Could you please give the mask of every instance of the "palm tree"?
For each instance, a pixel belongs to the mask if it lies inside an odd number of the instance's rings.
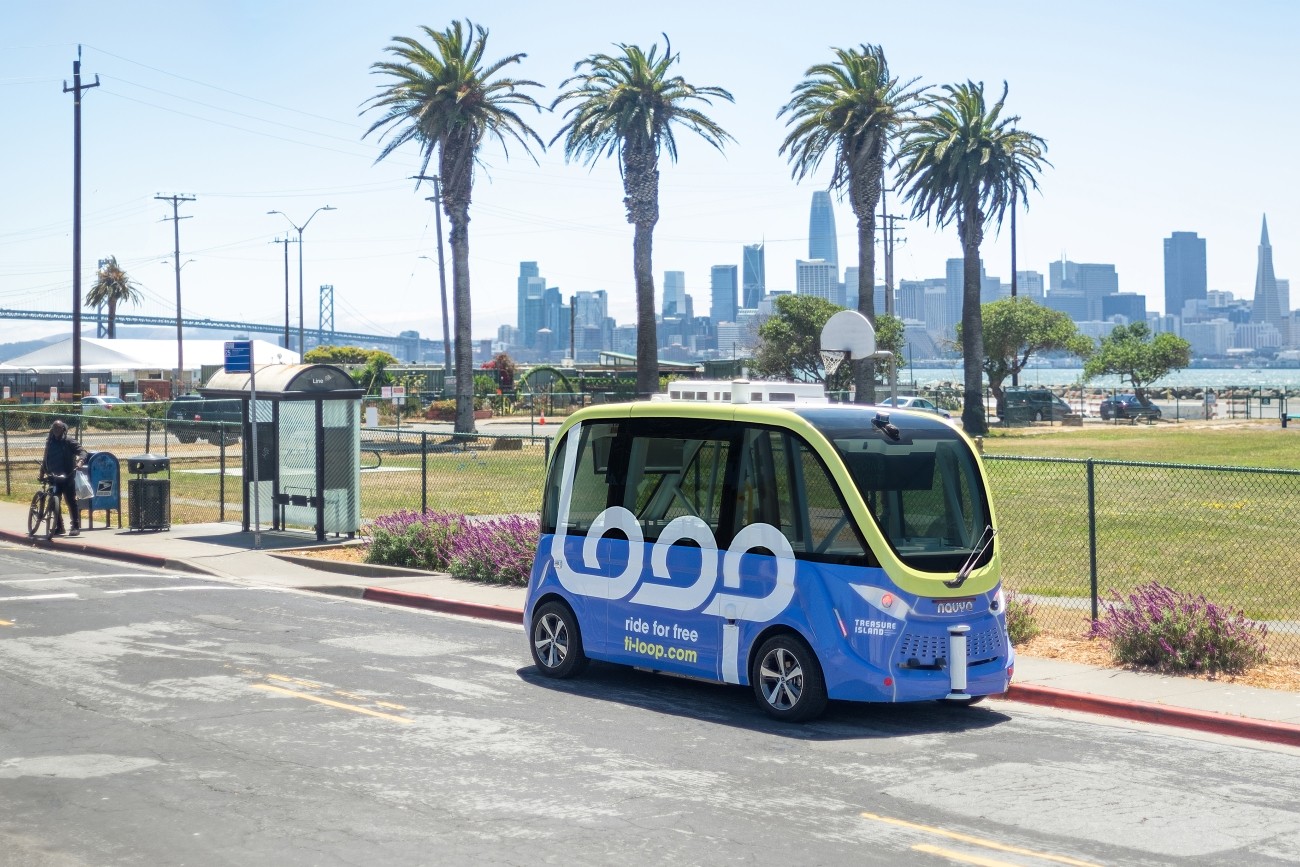
[[[140,304],[141,296],[137,284],[130,280],[126,273],[119,265],[115,257],[111,256],[102,262],[96,276],[96,281],[86,295],[85,306],[92,307],[107,306],[107,336],[111,339],[116,337],[116,317],[118,305],[122,303]]]
[[[988,427],[983,405],[982,376],[984,355],[980,297],[980,250],[986,222],[992,218],[999,229],[1006,210],[1026,203],[1029,189],[1038,189],[1037,176],[1048,162],[1044,156],[1046,144],[1042,138],[1017,128],[1019,116],[1001,117],[1008,90],[1005,82],[1002,96],[991,108],[986,105],[983,82],[943,86],[944,94],[932,101],[933,112],[909,124],[896,158],[906,190],[904,197],[913,204],[913,218],[924,215],[942,228],[955,220],[963,251],[963,301],[961,329],[964,369],[963,425],[968,434],[984,434]]]
[[[375,162],[383,159],[408,142],[416,142],[422,153],[420,180],[437,152],[442,205],[450,223],[450,242],[452,254],[455,337],[456,409],[455,432],[473,432],[473,378],[468,228],[474,169],[483,140],[494,137],[507,152],[509,140],[515,140],[531,158],[530,140],[544,147],[542,140],[515,112],[518,105],[542,110],[539,103],[520,89],[540,85],[533,81],[493,77],[505,67],[521,61],[525,54],[514,54],[484,65],[487,30],[468,21],[457,21],[441,32],[422,26],[431,48],[410,37],[395,37],[387,50],[396,59],[372,64],[371,71],[389,79],[366,106],[384,113],[364,134],[384,129],[383,136],[391,136]]]
[[[780,149],[792,165],[792,175],[799,181],[815,171],[829,153],[834,152],[834,168],[829,187],[848,197],[858,223],[858,310],[874,324],[875,244],[876,210],[881,196],[887,149],[903,124],[912,118],[923,89],[912,89],[918,78],[902,83],[892,77],[882,47],[864,44],[855,49],[834,49],[837,61],[814,65],[806,71],[804,80],[794,87],[792,98],[777,114],[790,116],[786,125],[791,128]],[[874,364],[869,360],[855,360],[853,367],[857,402],[874,403],[875,389]]]
[[[673,127],[684,126],[721,151],[731,136],[710,118],[691,105],[694,100],[711,106],[710,96],[734,102],[730,92],[718,87],[695,87],[669,71],[678,60],[665,33],[666,46],[661,57],[655,44],[646,52],[636,45],[619,44],[617,55],[594,54],[575,64],[575,74],[560,84],[562,92],[552,103],[551,109],[572,101],[564,124],[551,142],[564,138],[565,160],[578,159],[592,166],[601,156],[619,156],[628,222],[634,225],[633,260],[637,305],[637,394],[643,398],[659,390],[652,254],[653,231],[659,217],[659,155],[664,149],[675,163],[678,157]]]

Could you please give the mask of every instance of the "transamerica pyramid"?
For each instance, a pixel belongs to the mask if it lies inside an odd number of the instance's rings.
[[[1281,333],[1286,334],[1286,321],[1289,311],[1283,309],[1279,290],[1274,271],[1271,246],[1269,241],[1266,214],[1263,220],[1261,238],[1258,250],[1258,260],[1254,299],[1251,317],[1252,322],[1270,323],[1275,325]]]

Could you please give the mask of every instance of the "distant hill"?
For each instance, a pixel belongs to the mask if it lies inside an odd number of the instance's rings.
[[[19,357],[53,343],[66,339],[66,335],[55,335],[44,338],[6,343],[0,343],[0,363],[4,363],[10,359]]]

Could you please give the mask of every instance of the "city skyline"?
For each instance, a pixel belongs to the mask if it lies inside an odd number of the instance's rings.
[[[509,75],[541,82],[534,95],[547,104],[577,59],[620,42],[655,43],[667,31],[688,82],[726,87],[737,99],[708,110],[736,139],[721,155],[685,134],[679,137],[680,163],[661,162],[661,218],[656,231],[654,273],[661,303],[664,271],[681,272],[700,312],[706,306],[713,265],[743,265],[743,246],[763,244],[765,289],[794,289],[797,261],[809,254],[808,202],[830,180],[829,164],[798,185],[777,150],[786,130],[776,113],[809,66],[830,59],[830,48],[879,42],[896,74],[933,84],[974,79],[994,90],[1009,82],[1008,111],[1047,140],[1052,163],[1018,223],[1018,270],[1046,273],[1054,260],[1114,264],[1120,292],[1143,294],[1148,310],[1165,310],[1162,242],[1173,232],[1194,232],[1207,243],[1208,289],[1251,298],[1260,215],[1267,212],[1277,276],[1294,272],[1300,207],[1288,194],[1298,173],[1284,148],[1293,119],[1281,117],[1279,134],[1232,145],[1241,163],[1231,172],[1205,173],[1204,153],[1229,151],[1228,131],[1203,130],[1188,148],[1185,122],[1207,101],[1231,102],[1240,112],[1268,110],[1272,97],[1242,83],[1293,79],[1299,66],[1284,38],[1300,20],[1290,5],[1263,6],[1247,17],[1209,3],[1182,3],[1176,24],[1157,10],[1110,2],[1069,10],[1008,1],[996,16],[971,17],[965,4],[940,2],[934,25],[920,32],[906,10],[829,1],[826,15],[792,29],[784,4],[754,3],[743,16],[676,2],[558,26],[553,11],[513,1],[477,4],[473,19],[490,29],[489,55],[529,54]],[[171,229],[156,195],[185,195],[179,227],[185,316],[283,321],[286,219],[299,220],[328,204],[304,235],[305,327],[315,328],[317,286],[335,286],[336,324],[342,330],[441,337],[431,186],[414,187],[420,159],[413,148],[374,165],[381,143],[360,135],[374,119],[361,108],[378,83],[369,72],[393,37],[451,23],[417,3],[393,2],[377,10],[324,1],[307,16],[277,5],[180,6],[131,0],[110,8],[77,0],[16,8],[0,45],[0,90],[23,129],[0,144],[0,163],[9,168],[8,208],[0,219],[0,307],[68,309],[72,250],[72,99],[63,91],[81,43],[84,82],[101,82],[83,97],[82,291],[101,257],[113,254],[145,291],[145,304],[124,313],[175,314]],[[566,299],[580,291],[606,291],[610,317],[633,322],[631,243],[616,162],[567,166],[556,148],[537,154],[537,166],[516,148],[508,161],[488,146],[475,185],[469,241],[476,339],[517,318],[517,263],[535,260]],[[921,220],[900,226],[894,281],[936,279],[960,250],[954,229],[938,231]],[[840,274],[858,258],[855,219],[846,204],[831,195]],[[1010,281],[1009,230],[989,228],[981,253],[988,274]],[[1208,80],[1188,46],[1214,40],[1232,74]],[[792,33],[760,63],[729,46],[755,44],[774,30]],[[48,333],[45,326],[0,320],[0,342]],[[561,118],[544,111],[526,118],[548,142]],[[1074,74],[1100,44],[1110,59],[1086,78]],[[1052,37],[1065,26],[1076,36],[1066,43]],[[889,213],[904,211],[893,191]]]

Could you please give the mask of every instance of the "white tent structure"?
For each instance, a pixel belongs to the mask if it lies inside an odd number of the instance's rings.
[[[125,379],[135,379],[139,373],[165,378],[175,368],[177,360],[177,345],[175,340],[125,339],[107,339],[83,337],[81,341],[81,366],[84,371],[108,371]],[[44,373],[72,371],[72,337],[3,362],[5,366]],[[203,366],[224,366],[224,340],[186,339],[183,345],[186,368],[191,375],[196,374]],[[253,340],[254,359],[259,363],[297,364],[301,361],[299,353],[262,340]]]

